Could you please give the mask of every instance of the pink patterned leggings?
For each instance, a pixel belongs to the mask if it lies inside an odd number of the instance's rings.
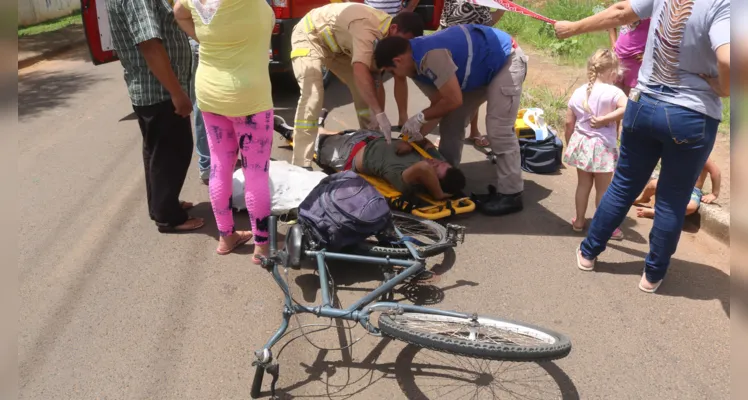
[[[268,173],[270,156],[272,147],[273,122],[274,114],[272,109],[245,117],[228,117],[203,111],[211,159],[211,165],[209,185],[209,193],[220,236],[226,236],[235,232],[234,220],[230,201],[232,194],[232,177],[238,154],[241,158],[241,165],[245,180],[245,199],[256,244],[266,244],[268,240],[268,222],[271,210],[271,199],[269,191]]]

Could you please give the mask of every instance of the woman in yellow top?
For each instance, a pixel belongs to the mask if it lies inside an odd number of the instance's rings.
[[[268,169],[272,144],[273,108],[267,54],[275,18],[271,8],[265,0],[177,0],[174,11],[178,24],[187,34],[200,43],[199,63],[195,79],[195,88],[198,107],[202,112],[207,132],[211,158],[211,169],[209,191],[213,210],[219,231],[218,254],[227,254],[254,236],[254,263],[259,264],[258,256],[268,254],[268,219],[271,209],[268,179]],[[235,231],[230,199],[232,194],[232,176],[237,157],[240,153],[242,169],[245,177],[245,197],[253,232]]]

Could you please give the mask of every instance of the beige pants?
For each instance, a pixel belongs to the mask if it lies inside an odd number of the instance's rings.
[[[350,57],[332,54],[323,51],[321,46],[301,29],[294,29],[292,36],[292,49],[309,49],[306,55],[292,57],[292,63],[293,71],[300,88],[300,94],[294,122],[293,145],[294,143],[292,163],[298,166],[310,166],[313,158],[314,145],[318,132],[318,120],[324,103],[324,91],[322,67],[326,67],[339,78],[341,82],[347,85],[351,92],[359,123],[361,128],[366,128],[371,120],[369,108],[360,95],[356,87]],[[303,25],[297,23],[297,28]]]
[[[514,128],[517,113],[520,107],[520,97],[527,70],[527,58],[520,48],[516,48],[508,58],[503,68],[493,79],[487,87],[477,90],[463,93],[463,105],[442,118],[439,125],[440,137],[439,151],[449,163],[456,166],[460,164],[466,128],[480,105],[487,101],[486,125],[488,138],[492,152],[496,154],[496,168],[498,176],[497,191],[504,194],[514,194],[523,191],[523,186],[519,145]],[[419,88],[428,96],[436,90],[433,86],[418,84]]]

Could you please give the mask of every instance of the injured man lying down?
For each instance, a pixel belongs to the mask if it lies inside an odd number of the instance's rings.
[[[399,139],[393,139],[391,144],[387,144],[382,133],[370,130],[350,130],[339,132],[333,132],[320,128],[315,147],[318,162],[321,166],[330,168],[336,171],[348,170],[384,179],[396,189],[405,194],[422,193],[426,192],[437,200],[446,199],[461,193],[465,186],[466,180],[463,172],[444,161],[433,144],[426,140],[417,143],[433,158],[425,158],[407,142]]]

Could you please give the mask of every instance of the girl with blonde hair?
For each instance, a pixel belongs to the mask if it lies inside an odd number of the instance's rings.
[[[564,162],[577,168],[578,183],[575,196],[576,216],[571,221],[573,230],[580,232],[585,228],[587,206],[593,185],[596,191],[596,205],[599,205],[601,199],[611,182],[619,154],[617,146],[618,136],[617,124],[624,116],[627,98],[623,91],[615,85],[619,75],[619,61],[615,53],[608,49],[599,49],[589,58],[587,67],[588,83],[575,90],[568,103],[565,128],[566,148],[563,158]],[[619,228],[615,228],[612,239],[623,240],[623,234]]]

